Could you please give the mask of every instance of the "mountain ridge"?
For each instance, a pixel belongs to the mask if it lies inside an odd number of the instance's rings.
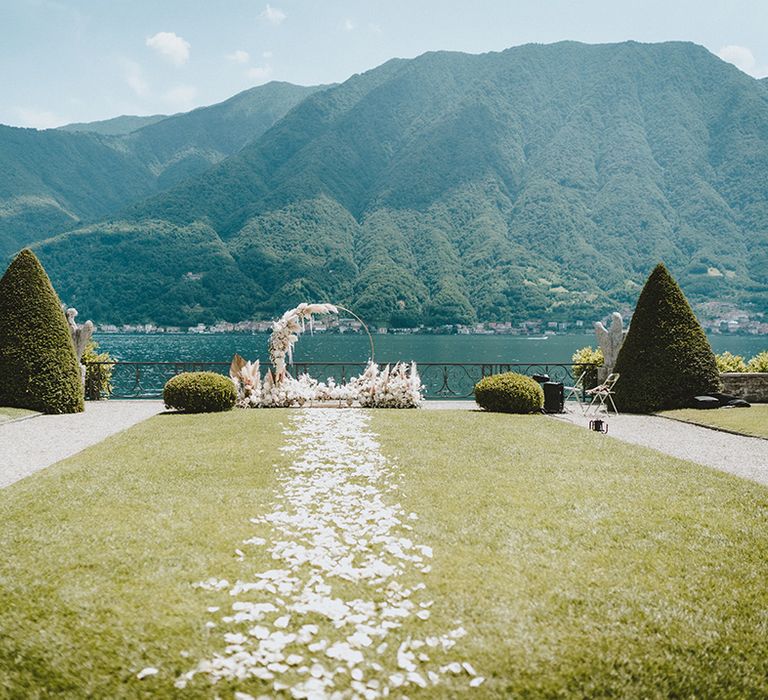
[[[306,95],[325,86],[307,87],[273,82],[241,92],[222,103],[171,116],[125,135],[110,135],[62,129],[36,130],[0,125],[0,257],[5,257],[23,246],[65,230],[115,214],[132,202],[162,190],[190,175],[200,173],[235,152],[279,119]]]
[[[269,315],[305,297],[334,299],[378,323],[438,323],[520,319],[547,314],[581,319],[631,302],[651,267],[663,258],[695,301],[729,297],[754,310],[766,311],[768,206],[760,175],[768,170],[768,97],[760,83],[691,42],[596,44],[565,42],[548,45],[532,44],[480,55],[433,51],[413,59],[396,59],[308,97],[242,150],[205,172],[124,210],[118,218],[139,232],[143,224],[183,228],[198,224],[223,244],[241,273],[260,289],[249,307],[254,315]],[[198,295],[199,314],[186,314],[177,307],[159,308],[157,318],[235,320],[227,305],[210,306]],[[68,244],[65,236],[38,249],[62,281],[58,260]],[[162,284],[152,295],[162,300]]]
[[[160,186],[164,188],[187,177],[204,172],[212,165],[239,151],[248,143],[259,136],[307,96],[330,86],[302,86],[280,81],[273,81],[241,92],[219,103],[194,109],[185,113],[168,117],[154,124],[148,125],[125,136],[121,140],[126,148],[145,162],[158,177]]]
[[[57,127],[60,131],[93,133],[110,136],[117,136],[126,135],[139,129],[167,118],[172,115],[164,115],[159,114],[146,116],[132,115],[121,115],[107,119],[88,122],[76,122]]]

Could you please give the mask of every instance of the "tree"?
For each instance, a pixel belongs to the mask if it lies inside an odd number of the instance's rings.
[[[618,356],[614,370],[621,375],[615,387],[615,400],[619,410],[640,413],[687,406],[693,396],[718,391],[720,383],[716,360],[706,336],[682,291],[663,264],[659,264],[650,275],[639,297],[627,336]]]
[[[428,324],[436,326],[450,324],[470,324],[475,322],[476,318],[475,312],[469,301],[456,285],[449,281],[442,286],[432,298],[427,308],[426,314]]]
[[[83,394],[79,369],[71,336],[59,299],[45,271],[35,255],[26,248],[17,255],[0,281],[0,405],[31,409],[47,413],[71,413],[84,411]]]
[[[427,295],[426,289],[409,271],[386,264],[375,264],[366,270],[360,277],[354,291],[352,307],[366,322],[380,326],[391,325],[397,327],[411,327],[418,326],[422,319],[422,301]]]

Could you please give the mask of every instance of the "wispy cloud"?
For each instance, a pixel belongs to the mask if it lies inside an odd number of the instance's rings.
[[[38,129],[45,129],[52,128],[63,125],[66,121],[54,113],[49,111],[20,107],[15,110],[18,116],[20,124],[26,127]]]
[[[125,81],[133,92],[139,97],[145,97],[149,92],[149,83],[144,79],[142,68],[137,62],[127,59],[123,61],[123,69]]]
[[[268,3],[265,8],[259,16],[271,24],[276,25],[280,25],[287,17],[286,13],[277,7],[273,7]]]
[[[268,82],[273,72],[271,65],[264,65],[262,66],[257,66],[252,68],[247,71],[247,76],[251,79],[258,83]]]
[[[273,57],[273,52],[271,51],[265,51],[262,53],[262,57],[266,59],[269,59]]]
[[[189,59],[191,44],[173,32],[158,32],[158,33],[146,39],[146,45],[159,53],[175,65],[180,66],[186,63]]]
[[[717,56],[723,60],[734,65],[742,71],[757,78],[768,77],[768,66],[759,66],[751,50],[747,47],[736,45],[729,45],[723,47],[717,52]]]
[[[250,59],[249,53],[243,50],[238,50],[226,55],[227,59],[235,63],[242,64],[247,64]]]
[[[344,22],[343,27],[345,31],[350,32],[354,30],[355,29],[355,25],[353,21],[351,19],[347,18]]]

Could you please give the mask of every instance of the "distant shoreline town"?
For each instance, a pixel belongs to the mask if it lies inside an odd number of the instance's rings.
[[[397,328],[370,326],[370,333],[402,335],[416,334],[463,335],[505,335],[544,339],[552,335],[579,334],[591,334],[593,323],[580,320],[569,322],[560,322],[535,319],[521,322],[486,322],[469,325],[445,325],[434,327],[425,326]],[[98,334],[221,334],[226,333],[265,334],[271,332],[273,321],[250,320],[237,322],[219,322],[208,325],[200,323],[193,326],[163,326],[155,324],[97,324],[95,329]],[[749,318],[746,313],[730,312],[722,317],[702,321],[703,329],[709,334],[748,335],[768,335],[768,322],[761,318]],[[364,332],[362,323],[353,319],[340,318],[314,322],[314,333],[341,334],[355,334]]]

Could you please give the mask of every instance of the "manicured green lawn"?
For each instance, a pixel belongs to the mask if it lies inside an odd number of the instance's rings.
[[[396,496],[407,510],[417,511],[414,538],[434,547],[433,571],[425,579],[434,602],[430,624],[449,630],[459,618],[469,634],[460,641],[460,657],[471,662],[488,681],[470,694],[465,681],[452,690],[473,697],[755,697],[768,695],[768,615],[768,490],[760,486],[538,416],[511,416],[452,411],[376,411],[371,420],[386,455],[401,467],[402,479]],[[227,606],[228,594],[196,591],[190,583],[214,576],[236,580],[275,565],[252,549],[245,563],[237,562],[233,551],[252,531],[247,520],[272,506],[276,467],[292,457],[279,451],[287,411],[271,410],[200,416],[158,416],[67,461],[0,491],[0,696],[132,697],[232,697],[232,688],[198,679],[182,693],[172,686],[176,677],[219,649],[219,636],[205,629],[207,605]],[[410,697],[446,697],[451,687],[409,692]],[[158,675],[138,682],[135,673],[149,665],[161,669]],[[256,681],[242,688],[256,695],[270,690]]]
[[[764,652],[768,631],[768,488],[536,416],[524,417],[439,411],[408,414],[376,411],[372,425],[381,434],[384,451],[403,468],[402,503],[422,516],[415,524],[415,538],[436,543],[431,586],[445,621],[460,616],[470,633],[462,642],[478,672],[489,676],[483,691],[493,697],[763,697],[768,696],[768,658]]]
[[[9,421],[28,416],[35,415],[37,412],[25,409],[6,407],[0,407],[0,424]]]
[[[280,411],[237,412],[200,416],[160,415],[0,492],[0,643],[0,696],[31,697],[48,694],[69,697],[172,697],[174,677],[218,648],[220,634],[214,638],[205,627],[208,605],[227,605],[228,594],[201,593],[190,586],[213,575],[235,579],[243,571],[233,552],[251,532],[247,518],[262,511],[273,498],[273,464],[282,460]],[[163,676],[139,682],[135,674],[147,666],[160,666]],[[185,696],[210,697],[214,693],[188,689]]]
[[[709,410],[693,409],[681,409],[663,412],[661,415],[683,421],[726,430],[747,435],[768,438],[768,404],[753,404],[750,408],[714,409]]]

